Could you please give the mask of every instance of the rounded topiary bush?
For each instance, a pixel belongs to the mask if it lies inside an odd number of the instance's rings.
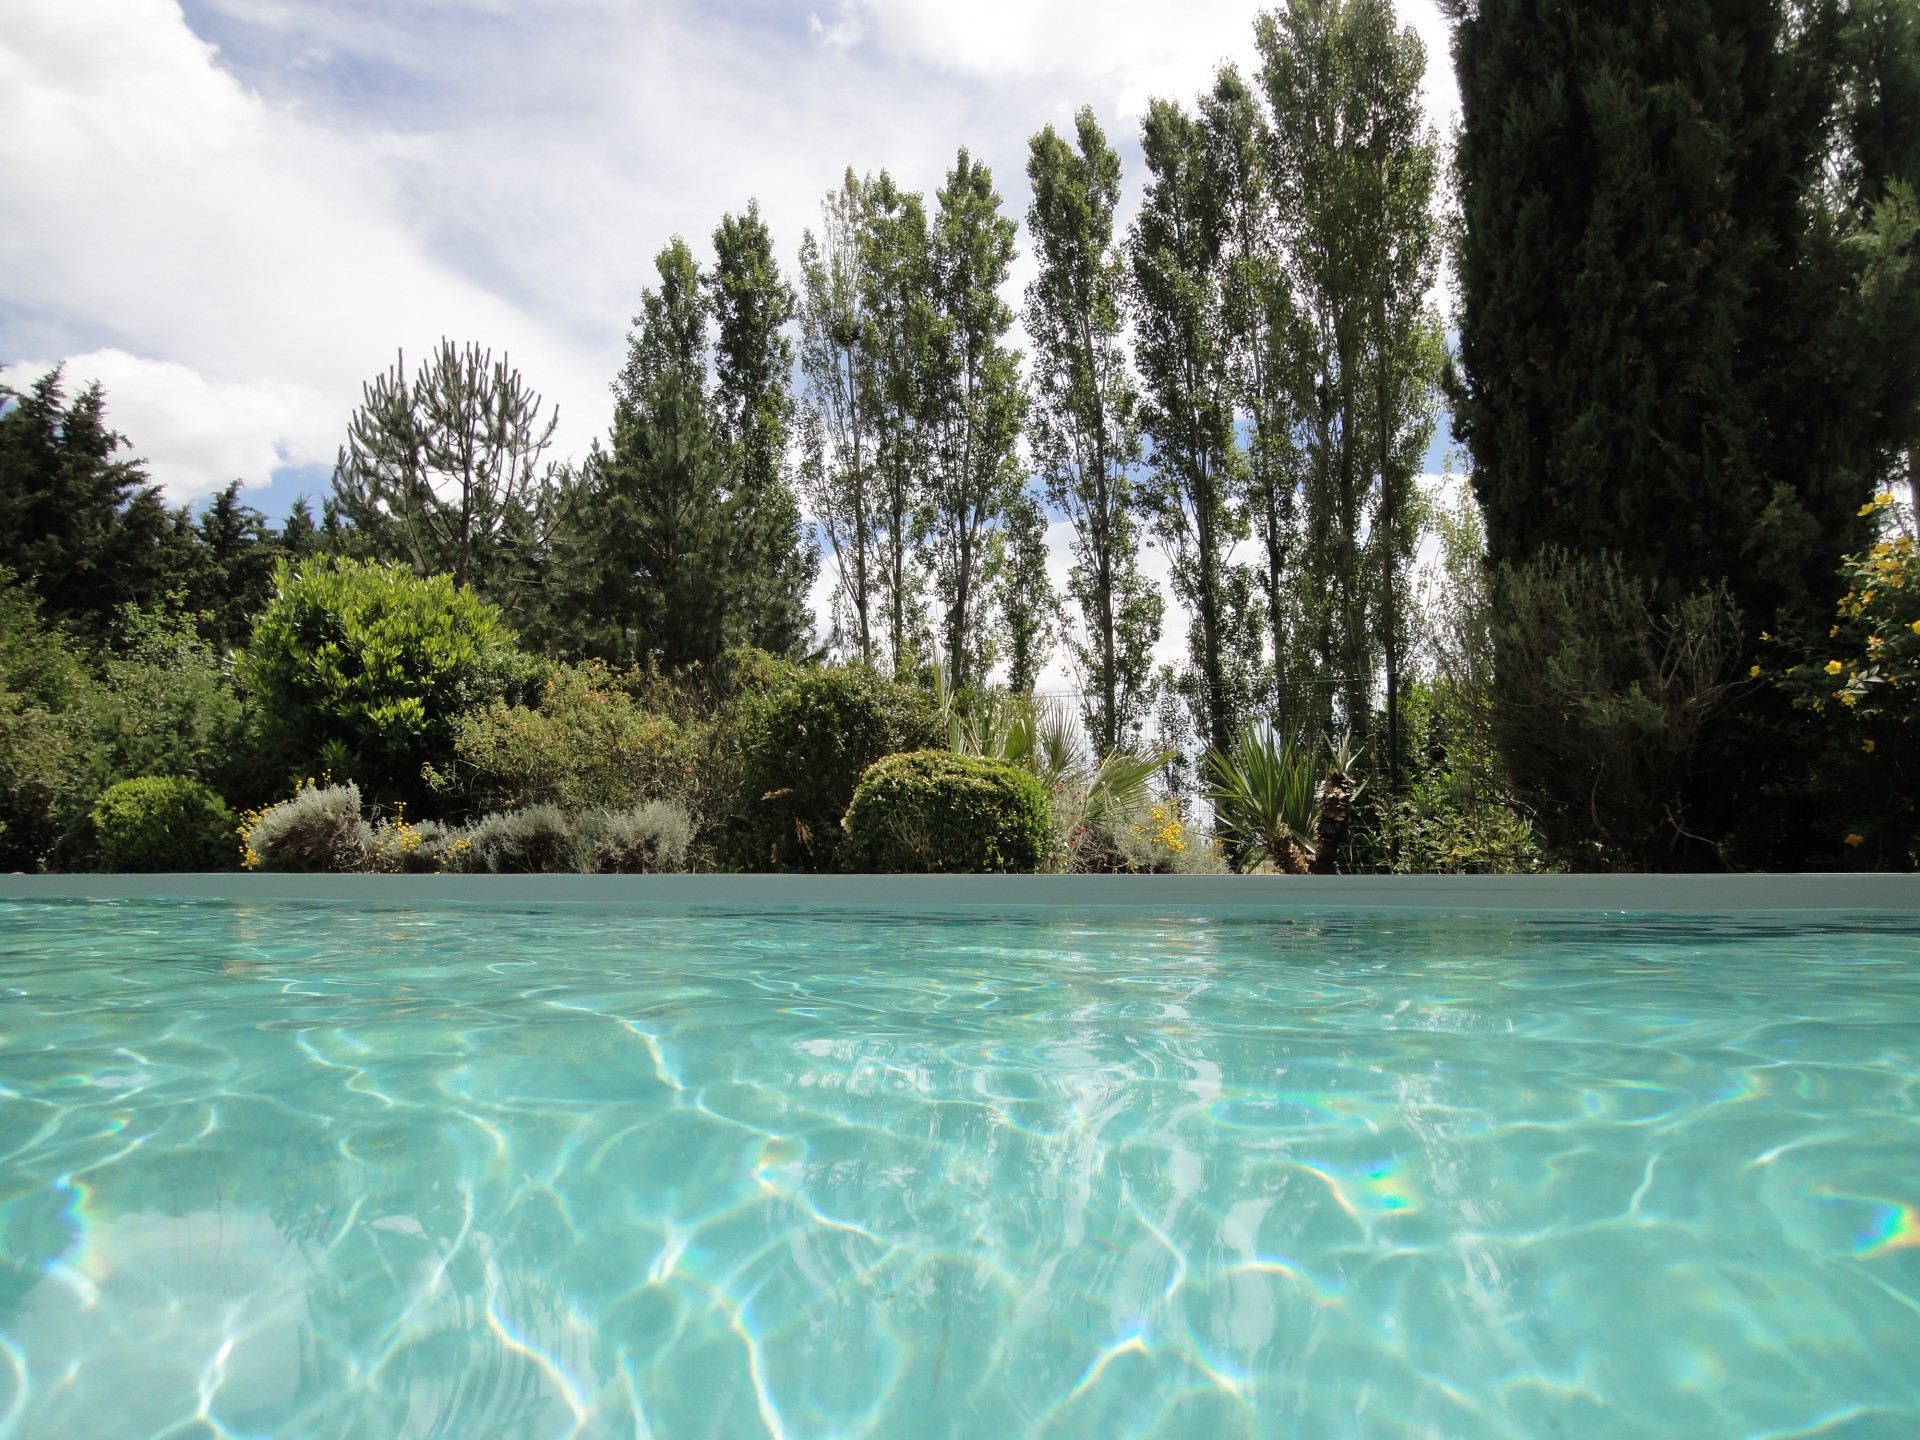
[[[942,724],[932,698],[914,687],[881,677],[862,666],[803,669],[743,704],[739,748],[741,813],[732,819],[732,849],[736,863],[749,870],[826,870],[835,868],[844,834],[840,824],[864,772],[885,755],[922,749],[938,743]]]
[[[109,872],[167,872],[233,869],[238,856],[234,816],[223,800],[205,785],[187,778],[158,776],[125,780],[108,788],[91,810],[100,867]]]
[[[1031,774],[1013,763],[929,750],[886,756],[863,774],[844,819],[846,839],[842,853],[846,869],[868,872],[1035,872],[1047,864],[1055,835],[1046,788]]]

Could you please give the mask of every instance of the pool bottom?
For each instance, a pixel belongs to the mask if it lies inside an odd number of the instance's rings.
[[[1340,916],[1207,922],[646,917],[127,903],[2,906],[0,1318],[11,1364],[3,1433],[32,1435],[1009,1437],[1910,1435],[1920,1429],[1920,1125],[1914,1105],[1920,938],[1904,924]]]

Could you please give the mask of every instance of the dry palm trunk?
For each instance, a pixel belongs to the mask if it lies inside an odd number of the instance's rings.
[[[1317,786],[1314,826],[1314,850],[1308,873],[1329,876],[1338,873],[1337,857],[1345,842],[1351,819],[1355,788],[1351,779],[1344,770],[1335,768]]]

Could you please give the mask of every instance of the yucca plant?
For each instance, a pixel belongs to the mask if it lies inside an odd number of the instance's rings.
[[[1269,859],[1277,869],[1294,874],[1307,874],[1314,858],[1316,787],[1320,772],[1318,758],[1303,740],[1264,724],[1241,728],[1228,751],[1210,748],[1205,761],[1210,790],[1206,791],[1220,829],[1247,865]]]

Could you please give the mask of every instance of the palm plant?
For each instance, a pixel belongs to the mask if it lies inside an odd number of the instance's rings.
[[[1281,733],[1269,724],[1241,728],[1227,752],[1211,747],[1206,757],[1207,797],[1213,806],[1218,826],[1246,864],[1267,860],[1286,873],[1306,874],[1314,858],[1316,787],[1320,769],[1316,756],[1300,736]]]

